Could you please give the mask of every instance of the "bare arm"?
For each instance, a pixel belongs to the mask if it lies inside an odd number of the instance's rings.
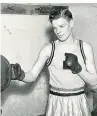
[[[48,54],[49,54],[47,46],[46,46],[42,48],[40,52],[37,60],[35,64],[30,71],[25,73],[25,78],[22,80],[25,82],[31,82],[35,81],[43,68],[49,56]]]
[[[95,66],[93,54],[93,50],[91,45],[87,43],[84,43],[84,50],[86,57],[86,70],[82,69],[82,70],[78,75],[88,84],[93,87],[96,85],[97,85],[97,75]]]

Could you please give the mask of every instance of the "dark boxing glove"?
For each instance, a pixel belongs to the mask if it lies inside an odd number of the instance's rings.
[[[24,71],[22,70],[20,65],[17,63],[15,64],[11,64],[11,70],[10,68],[11,76],[11,80],[17,80],[22,81],[24,79],[25,75]]]
[[[9,85],[11,81],[10,72],[9,73],[10,63],[7,59],[8,58],[6,58],[2,55],[0,55],[1,60],[0,64],[1,62],[1,68],[0,66],[1,70],[0,69],[1,77],[1,92],[5,90]]]
[[[71,53],[65,53],[66,59],[66,61],[65,59],[63,66],[64,64],[63,68],[64,66],[64,69],[70,69],[71,70],[73,74],[79,74],[77,73],[81,72],[82,68],[78,61],[78,60],[77,56]]]
[[[25,74],[23,70],[21,69],[20,65],[16,63],[17,64],[10,64],[10,62],[6,59],[8,58],[6,58],[2,55],[0,55],[1,61],[1,71],[0,69],[1,73],[1,92],[3,92],[10,84],[11,80],[18,80],[22,81],[25,76]]]

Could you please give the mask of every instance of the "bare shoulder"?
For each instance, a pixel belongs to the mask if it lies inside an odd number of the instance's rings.
[[[93,49],[91,44],[87,42],[83,41],[83,47],[86,54],[94,52],[93,51]]]
[[[50,56],[52,48],[52,43],[45,43],[42,47],[40,51],[40,54],[43,55],[47,56],[48,58]]]
[[[83,46],[87,49],[91,49],[92,48],[92,44],[88,43],[90,42],[83,41]]]
[[[87,59],[93,59],[94,56],[93,49],[92,45],[90,43],[83,41],[83,47],[86,58]]]

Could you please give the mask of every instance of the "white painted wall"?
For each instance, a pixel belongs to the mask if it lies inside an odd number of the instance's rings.
[[[47,16],[42,16],[36,15],[32,16],[28,15],[2,15],[1,20],[2,18],[2,50],[1,50],[3,55],[7,57],[10,62],[14,63],[19,62],[23,67],[23,69],[28,71],[32,66],[33,62],[34,61],[35,61],[38,55],[38,53],[40,49],[47,40],[45,39],[47,38],[45,34],[45,30],[48,25],[49,22],[47,22],[48,18]]]
[[[30,70],[37,58],[39,51],[45,42],[47,42],[49,38],[46,33],[46,30],[49,25],[48,16],[44,16],[34,15],[30,16],[26,15],[10,15],[6,14],[8,15],[2,15],[2,23],[1,27],[2,31],[2,43],[1,54],[2,54],[11,62],[9,63],[14,63],[19,62],[17,63],[21,64],[23,70],[26,71]],[[21,82],[15,81],[11,82],[10,86],[2,93],[2,104],[3,116],[36,116],[37,114],[41,114],[44,112],[47,99],[47,94],[46,77],[44,72],[39,76],[40,78],[36,83],[28,84],[28,85]],[[71,5],[70,8],[74,16],[75,24],[75,35],[77,39],[81,39],[85,41],[90,42],[93,46],[95,59],[96,67],[97,65],[97,44],[96,46],[97,40],[97,8],[83,5],[79,6],[75,5],[76,6]]]
[[[43,16],[35,15],[37,16],[17,15],[2,15],[2,48],[1,53],[11,62],[9,63],[14,63],[18,62],[21,66],[22,68],[25,72],[29,71],[35,62],[37,58],[39,51],[46,41],[47,42],[45,31],[49,24],[48,20],[48,16]],[[40,112],[40,113],[44,111],[46,102],[46,90],[47,86],[45,86],[46,84],[44,77],[44,73],[42,73],[40,77],[42,78],[34,85],[35,84],[29,84],[27,85],[22,82],[16,81],[11,82],[10,86],[2,93],[2,102],[3,116],[9,115],[10,116],[29,116],[33,114],[33,116]],[[33,90],[34,86],[36,88]],[[13,106],[14,104],[14,108]]]

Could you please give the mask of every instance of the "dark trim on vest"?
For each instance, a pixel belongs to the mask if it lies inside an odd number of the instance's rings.
[[[74,93],[61,93],[55,92],[51,90],[50,89],[50,94],[57,96],[62,96],[60,97],[69,96],[74,96],[84,94],[86,92],[82,91]]]
[[[86,58],[83,47],[83,41],[81,40],[79,40],[80,50],[85,64],[86,66]]]
[[[48,67],[51,63],[53,59],[54,55],[55,48],[55,44],[53,40],[52,43],[52,49],[51,54],[49,58],[46,63],[46,64]]]

